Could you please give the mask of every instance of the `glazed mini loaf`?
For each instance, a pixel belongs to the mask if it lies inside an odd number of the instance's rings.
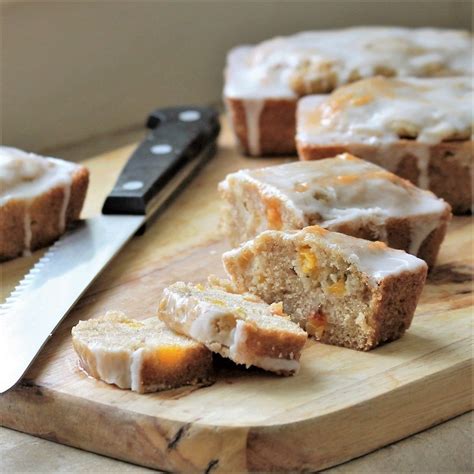
[[[91,376],[124,389],[129,389],[141,393],[152,392],[207,381],[212,373],[212,354],[203,345],[170,331],[164,323],[155,317],[140,321],[128,318],[123,312],[111,311],[98,318],[79,322],[72,330],[73,346],[79,357],[82,368]]]
[[[223,221],[230,240],[233,246],[250,239],[265,230],[293,230],[316,224],[327,229],[366,239],[383,241],[391,247],[404,250],[425,260],[429,266],[433,266],[451,216],[450,206],[430,192],[421,190],[405,180],[375,165],[348,154],[343,154],[333,158],[308,162],[298,162],[251,170],[242,170],[228,175],[218,188],[225,202]]]
[[[88,186],[89,174],[85,167],[55,158],[47,158],[8,147],[0,147],[0,260],[10,259],[21,255],[27,255],[32,251],[50,244],[60,236],[71,222],[78,219],[82,208]]]
[[[381,242],[372,242],[329,231],[317,226],[311,226],[299,231],[288,232],[278,231],[265,231],[253,240],[223,255],[224,266],[237,290],[253,292],[268,303],[282,301],[284,310],[310,334],[322,342],[360,350],[369,350],[384,342],[399,338],[409,327],[426,278],[427,266],[425,262],[403,251],[391,249]]]
[[[159,307],[159,316],[171,329],[204,344],[212,351],[230,359],[238,364],[257,367],[283,375],[291,375],[299,370],[299,360],[301,351],[307,339],[307,334],[284,314],[278,304],[270,306],[255,296],[247,294],[236,294],[219,287],[206,287],[178,282],[164,290]]]
[[[356,82],[338,89],[329,96],[307,96],[299,102],[297,116],[297,143],[300,160],[310,160],[324,158],[346,151],[378,164],[410,181],[424,189],[429,189],[450,203],[455,214],[470,211],[472,204],[472,168],[473,156],[472,125],[473,84],[472,77],[425,79],[394,79],[378,77]]]
[[[227,59],[224,94],[233,128],[238,141],[244,152],[251,155],[293,154],[295,150],[295,113],[298,98],[310,94],[327,94],[340,86],[360,79],[377,75],[426,77],[472,75],[472,36],[466,31],[422,28],[416,29],[393,27],[357,27],[348,29],[305,32],[291,36],[274,38],[254,46],[241,46],[230,51]]]

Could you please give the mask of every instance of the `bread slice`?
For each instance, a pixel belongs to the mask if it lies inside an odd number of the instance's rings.
[[[298,371],[300,354],[307,338],[306,333],[281,312],[281,305],[270,306],[253,295],[234,294],[223,288],[194,285],[178,282],[164,290],[159,307],[159,317],[172,329],[206,345],[210,350],[230,359],[238,364],[251,365],[283,375],[290,375]]]
[[[235,246],[254,237],[264,230],[293,230],[316,224],[327,229],[366,239],[383,241],[391,247],[404,250],[425,260],[429,266],[433,266],[451,216],[450,206],[430,192],[422,190],[382,168],[348,154],[343,154],[332,158],[308,162],[298,162],[251,170],[242,170],[228,175],[219,186],[219,191],[226,204],[223,216],[224,225],[231,244]]]
[[[223,255],[223,262],[226,270],[237,290],[253,292],[268,303],[283,301],[283,309],[310,334],[322,342],[360,350],[369,350],[384,342],[399,338],[409,327],[426,278],[427,266],[425,262],[403,251],[391,249],[381,242],[370,242],[334,232],[330,232],[318,226],[311,226],[298,231],[265,231],[254,239]]]
[[[328,96],[308,96],[299,101],[297,113],[297,144],[299,157],[303,160],[312,160],[330,157],[338,153],[348,152],[375,163],[425,189],[429,189],[447,201],[458,214],[470,211],[472,204],[472,164],[473,158],[472,119],[473,86],[471,77],[424,79],[405,78],[395,79],[377,77],[356,82],[340,88]]]
[[[326,94],[343,85],[359,79],[379,75],[390,77],[397,76],[430,77],[472,75],[472,36],[466,31],[425,28],[378,27],[374,26],[335,30],[302,32],[291,36],[274,38],[254,46],[240,46],[231,50],[228,55],[225,76],[224,96],[237,140],[244,152],[252,156],[295,153],[295,112],[298,98],[310,94]]]
[[[0,147],[0,260],[10,259],[22,255],[28,255],[30,252],[50,244],[62,234],[70,223],[78,219],[84,202],[89,180],[89,171],[83,166],[53,158],[48,158],[8,147]]]
[[[212,354],[203,345],[169,330],[164,323],[155,317],[140,321],[128,318],[123,312],[110,311],[98,318],[79,322],[72,330],[72,340],[74,348],[78,355],[83,369],[91,376],[124,389],[130,389],[140,393],[153,392],[201,382],[206,382],[212,374]]]

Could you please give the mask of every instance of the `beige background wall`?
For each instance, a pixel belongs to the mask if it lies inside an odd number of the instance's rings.
[[[397,24],[409,26],[430,26],[470,28],[472,19],[472,1],[345,1],[341,0],[304,2],[264,1],[245,2],[239,1],[64,1],[3,1],[1,16],[1,127],[3,143],[38,151],[79,141],[92,136],[137,126],[142,123],[148,111],[156,106],[178,103],[217,103],[220,99],[225,52],[233,45],[258,41],[277,34],[286,34],[306,29],[330,28],[361,24]]]

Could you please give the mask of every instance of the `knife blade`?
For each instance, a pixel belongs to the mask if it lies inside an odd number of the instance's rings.
[[[156,110],[148,118],[147,125],[151,130],[134,152],[123,169],[114,187],[105,200],[101,215],[80,222],[57,241],[34,266],[18,285],[0,308],[0,393],[7,391],[19,381],[54,331],[74,304],[106,265],[147,221],[165,207],[197,172],[216,153],[216,142],[220,129],[218,114],[214,109],[205,107],[177,107]]]

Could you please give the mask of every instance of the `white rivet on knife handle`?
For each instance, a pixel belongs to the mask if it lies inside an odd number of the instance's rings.
[[[143,186],[143,182],[139,181],[128,181],[122,185],[122,188],[129,191],[141,189]]]
[[[173,149],[171,145],[167,144],[159,144],[151,147],[150,151],[154,154],[160,155],[161,154],[166,154],[170,153]]]
[[[188,110],[182,112],[178,114],[179,119],[184,122],[189,122],[199,120],[201,117],[201,113],[195,110]]]

